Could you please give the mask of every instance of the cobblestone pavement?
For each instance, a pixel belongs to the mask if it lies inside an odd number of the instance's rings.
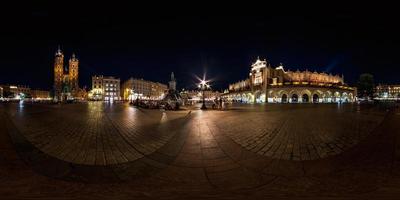
[[[340,105],[288,105],[240,106],[221,111],[186,110],[174,112],[137,109],[124,104],[113,104],[90,103],[69,105],[28,105],[9,104],[0,105],[0,195],[5,198],[40,198],[55,199],[78,198],[83,199],[102,198],[180,198],[257,199],[266,197],[281,198],[348,198],[371,199],[394,198],[400,195],[399,137],[400,110],[388,111],[375,106],[360,106],[356,104]]]

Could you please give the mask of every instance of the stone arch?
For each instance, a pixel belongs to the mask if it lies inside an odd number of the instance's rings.
[[[262,92],[258,90],[254,92],[254,97],[253,95],[254,101],[255,103],[257,101],[257,99],[261,99]]]
[[[288,94],[289,94],[288,97],[289,103],[297,103],[299,100],[299,92],[295,90],[291,90]],[[295,100],[295,102],[292,101]],[[296,98],[293,98],[294,97]]]
[[[291,102],[294,103],[298,103],[299,101],[299,97],[297,93],[293,93],[291,96]]]
[[[241,96],[239,92],[238,94],[235,95],[235,101],[240,101],[241,100]]]
[[[239,97],[239,101],[243,103],[247,103],[247,94],[245,93],[240,93]]]
[[[349,95],[350,102],[354,102],[354,98],[353,93],[350,92]]]
[[[301,95],[306,94],[309,96],[313,95],[312,94],[310,90],[309,89],[305,89],[301,91]]]
[[[269,90],[268,93],[268,97],[274,97],[276,92],[273,90]]]
[[[314,93],[312,97],[312,103],[319,103],[319,98],[320,98],[318,94],[316,93]]]
[[[310,99],[312,95],[311,91],[309,89],[305,89],[300,92],[301,96],[301,102],[305,103],[309,103],[310,101]]]
[[[286,93],[284,93],[283,95],[282,93],[281,99],[281,103],[287,103],[288,101],[288,97]]]
[[[341,96],[341,101],[344,102],[349,102],[349,98],[347,92],[343,92]]]
[[[311,102],[314,103],[318,103],[324,100],[324,96],[325,96],[323,92],[320,90],[315,90],[312,94],[311,98]]]
[[[340,102],[341,95],[339,91],[335,91],[333,94],[332,99],[333,97],[333,102]]]
[[[277,95],[275,90],[269,90],[267,94],[268,94],[267,97],[267,101],[269,102],[273,102],[273,103],[277,102],[279,97],[277,96],[279,95]]]
[[[332,97],[333,93],[329,90],[328,89],[325,93],[324,98],[324,102],[331,103],[333,100],[333,95]]]
[[[288,92],[285,90],[281,90],[277,92],[276,93],[278,97],[278,101],[282,103],[288,103],[289,101],[289,97],[290,99]],[[286,99],[284,102],[283,96],[286,95]]]
[[[303,93],[301,99],[302,97],[302,103],[309,103],[310,102],[310,98],[308,94],[307,93]]]

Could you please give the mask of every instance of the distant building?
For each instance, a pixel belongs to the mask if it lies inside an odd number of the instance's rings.
[[[198,90],[184,90],[179,93],[184,101],[198,101],[202,100],[202,91]],[[209,90],[205,90],[204,92],[204,96],[207,101],[214,100],[217,98],[220,98],[221,94],[220,92],[216,91]]]
[[[34,99],[48,99],[52,98],[50,96],[50,92],[45,90],[31,90],[31,97]]]
[[[375,94],[374,96],[378,98],[387,99],[400,99],[400,85],[389,85],[379,84],[379,85],[375,87]]]
[[[0,86],[0,98],[3,98],[3,88],[4,87]]]
[[[202,91],[198,90],[184,90],[180,93],[182,98],[182,99],[187,100],[191,100],[198,101],[202,100]],[[207,101],[212,100],[216,99],[214,98],[219,98],[221,95],[221,93],[217,91],[208,90],[204,90],[204,97]]]
[[[54,84],[53,88],[54,92],[54,101],[63,101],[71,99],[75,99],[77,94],[80,90],[78,82],[79,74],[79,60],[75,57],[74,53],[69,60],[68,67],[64,66],[64,54],[59,47],[55,54],[54,69]]]
[[[291,71],[289,70],[285,71],[282,65],[280,65],[274,68],[265,60],[257,59],[251,66],[249,76],[249,78],[229,85],[228,92],[224,93],[223,97],[229,100],[252,103],[260,103],[264,102],[273,103],[319,103],[342,102],[354,102],[356,95],[356,88],[345,85],[343,76],[307,71]]]
[[[31,97],[31,90],[29,86],[17,85],[2,85],[3,97],[6,98],[14,98],[16,99],[27,98]]]
[[[138,98],[155,100],[159,100],[162,99],[167,89],[167,85],[161,83],[140,79],[130,78],[122,84],[121,91],[122,89],[121,97],[125,100],[132,100]]]
[[[88,93],[85,88],[80,88],[78,91],[77,93],[76,91],[75,98],[78,100],[84,101],[88,99]]]
[[[102,100],[106,101],[117,100],[121,100],[120,93],[120,80],[121,79],[110,76],[105,76],[102,75],[98,76],[92,76],[92,89],[89,93],[88,95],[89,99],[94,100]]]

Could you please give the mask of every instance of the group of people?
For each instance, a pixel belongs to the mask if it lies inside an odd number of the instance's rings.
[[[217,99],[219,98],[215,98],[213,102],[212,109],[222,109],[220,110],[224,109],[225,105],[225,103],[223,99],[221,98]]]
[[[157,109],[174,110],[178,110],[180,106],[179,107],[179,102],[166,102],[154,100],[141,100],[137,99],[134,101],[130,102],[131,105],[142,108],[149,109]]]

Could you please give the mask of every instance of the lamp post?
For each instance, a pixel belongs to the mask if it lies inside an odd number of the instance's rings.
[[[124,92],[123,98],[125,98],[122,100],[127,100],[129,103],[130,99],[130,90],[127,88],[125,89],[126,93]]]
[[[201,109],[203,110],[207,109],[205,102],[205,97],[204,93],[205,89],[209,88],[210,87],[205,80],[202,80],[198,86],[200,90],[201,88],[202,92],[202,104]]]
[[[133,93],[134,95],[133,89],[130,89],[130,100],[132,104],[133,102]]]

